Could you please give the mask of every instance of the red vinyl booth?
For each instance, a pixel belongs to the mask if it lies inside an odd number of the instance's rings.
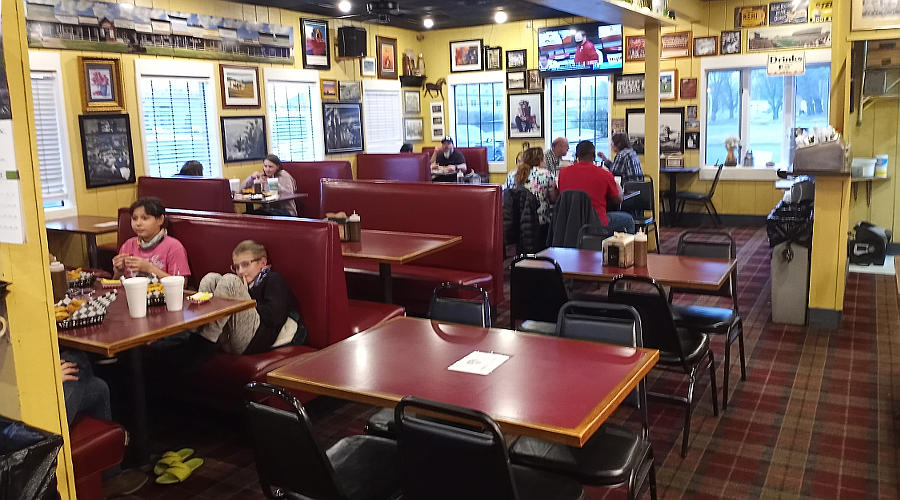
[[[423,153],[373,154],[362,153],[357,155],[357,179],[384,180],[391,180],[411,182],[419,181],[424,182],[430,182],[432,178],[430,166],[430,157]]]
[[[283,162],[283,169],[293,176],[297,183],[299,193],[306,193],[309,197],[296,200],[298,207],[298,214],[302,217],[314,218],[319,219],[324,218],[324,214],[321,210],[321,191],[320,182],[321,178],[345,179],[353,179],[350,162],[344,161],[323,161],[319,162]]]
[[[322,204],[325,211],[358,211],[363,229],[373,229],[463,236],[458,245],[403,265],[392,265],[392,272],[395,302],[404,306],[411,314],[424,315],[434,287],[445,281],[479,285],[487,291],[492,305],[496,306],[504,300],[503,247],[500,186],[487,184],[477,185],[459,184],[322,180]],[[345,258],[351,296],[377,300],[381,295],[377,264]]]
[[[149,197],[155,197],[160,199],[166,208],[174,208],[231,213],[235,212],[228,180],[223,178],[185,177],[162,178],[141,176],[138,180],[138,198]]]
[[[489,177],[489,168],[487,156],[487,147],[457,147],[456,149],[460,151],[465,158],[467,167],[480,175],[486,182]],[[422,153],[428,153],[429,161],[434,152],[435,147],[422,147]]]
[[[70,428],[70,439],[72,454],[73,469],[77,497],[81,500],[103,500],[102,473],[106,470],[120,464],[123,460],[126,442],[126,434],[122,426],[116,423],[87,417],[77,417]]]

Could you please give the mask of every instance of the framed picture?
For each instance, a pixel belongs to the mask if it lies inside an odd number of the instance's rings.
[[[415,143],[424,141],[424,119],[419,117],[417,118],[403,118],[404,130],[404,142]]]
[[[376,54],[378,58],[377,69],[377,76],[381,79],[398,79],[397,56],[397,40],[394,38],[376,36]]]
[[[715,36],[708,36],[706,37],[698,37],[693,39],[694,43],[694,57],[700,57],[718,55],[718,38]]]
[[[808,0],[797,0],[793,1],[771,2],[769,5],[768,24],[771,26],[787,24],[797,24],[806,23],[808,19]]]
[[[814,23],[831,22],[833,15],[833,0],[809,0],[808,13],[808,23]],[[889,2],[883,1],[879,2],[865,1],[861,11],[871,10],[885,12],[896,11],[897,7],[890,5],[896,2]],[[855,4],[851,4],[851,9],[856,10]],[[882,29],[887,26],[881,26]],[[887,20],[889,24],[892,22]]]
[[[680,81],[680,93],[681,99],[697,99],[697,94],[698,78],[682,78]]]
[[[94,114],[79,116],[84,170],[87,189],[113,185],[135,183],[134,163],[129,116],[125,114]]]
[[[364,145],[362,123],[362,103],[323,103],[323,110],[325,141],[325,150],[326,154],[357,152],[363,151]]]
[[[824,48],[830,47],[832,38],[831,23],[816,23],[805,26],[795,25],[787,25],[772,27],[751,28],[747,30],[748,43],[747,48],[748,52],[764,52],[785,49]]]
[[[526,93],[524,94],[518,94],[508,95],[509,138],[539,138],[543,136],[543,126],[542,122],[543,104],[543,93]]]
[[[440,141],[445,135],[444,128],[441,126],[433,126],[432,129],[432,141]]]
[[[700,132],[685,132],[685,150],[698,150],[700,147]]]
[[[483,68],[483,40],[479,39],[455,41],[449,42],[450,54],[450,68],[451,72],[481,71]]]
[[[626,43],[625,60],[629,62],[634,61],[645,61],[645,36],[626,36]]]
[[[432,117],[432,125],[437,126],[442,126],[443,124],[443,118],[438,116],[434,116],[436,117]]]
[[[684,107],[675,107],[673,108],[660,108],[659,123],[659,129],[660,153],[675,153],[684,151],[684,133],[683,129],[684,117]],[[645,110],[641,108],[628,108],[626,112],[626,133],[636,153],[644,155],[645,145]]]
[[[340,81],[338,84],[338,99],[343,102],[361,102],[362,93],[361,82],[357,81]]]
[[[507,90],[526,90],[526,71],[511,71],[507,73]]]
[[[688,120],[696,120],[698,116],[698,106],[694,105],[690,105],[692,106],[687,106],[687,113],[686,115]]]
[[[675,100],[677,97],[677,70],[673,69],[674,70],[666,70],[660,71],[659,96],[659,100]]]
[[[360,68],[361,76],[366,76],[373,77],[377,76],[377,72],[376,59],[373,57],[364,57],[360,59]]]
[[[692,34],[688,31],[660,35],[660,49],[661,59],[684,57],[690,57],[691,53],[691,38]]]
[[[244,66],[220,65],[222,97],[222,104],[224,108],[235,108],[260,107],[259,85],[258,68],[254,66]]]
[[[543,89],[542,80],[540,73],[538,69],[527,70],[527,87],[529,91],[535,90],[539,91]]]
[[[431,115],[434,116],[438,115],[443,116],[443,101],[432,101],[430,104]]]
[[[79,57],[79,65],[83,108],[84,112],[96,112],[124,111],[124,100],[118,59],[106,59]]]
[[[224,163],[260,160],[264,159],[267,154],[265,116],[226,116],[221,117]]]
[[[720,53],[723,55],[741,54],[741,30],[736,30],[734,31],[723,31],[720,33],[721,41],[721,46]]]
[[[507,70],[525,69],[527,58],[527,49],[520,49],[516,50],[511,50],[506,52],[506,64]]]
[[[406,114],[421,114],[420,94],[418,90],[403,90],[404,112]]]
[[[734,28],[749,28],[763,26],[767,25],[767,14],[768,10],[767,5],[754,6],[736,7],[734,13]]]
[[[851,0],[851,7],[852,12],[851,19],[851,30],[864,30],[900,28],[900,5],[896,2],[889,2],[877,0]],[[813,18],[812,11],[809,16]]]
[[[336,80],[321,80],[322,94],[322,100],[337,100],[338,96],[338,85]]]
[[[625,119],[617,118],[610,120],[610,129],[612,133],[620,133],[618,132],[624,133],[626,132]]]
[[[485,47],[485,70],[502,70],[502,47]]]
[[[686,133],[691,132],[700,132],[700,123],[698,120],[694,120],[686,119],[685,122],[684,129]]]
[[[330,69],[329,31],[327,21],[320,19],[301,19],[301,45],[303,49],[303,68],[312,69],[326,70]]]
[[[439,141],[446,135],[443,120],[443,101],[431,101],[429,104],[430,115],[431,119],[431,139],[434,141]]]
[[[622,74],[620,75],[615,75],[614,100],[617,101],[643,100],[645,95],[644,85],[645,83],[645,74]]]

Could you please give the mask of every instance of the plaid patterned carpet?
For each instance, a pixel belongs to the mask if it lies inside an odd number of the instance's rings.
[[[894,430],[900,411],[893,401],[893,392],[900,392],[900,371],[895,361],[900,352],[898,301],[893,276],[849,274],[842,328],[832,331],[770,323],[769,251],[764,228],[733,228],[739,251],[739,300],[744,319],[749,379],[741,383],[736,347],[733,352],[729,406],[718,418],[712,415],[708,377],[698,378],[688,458],[680,458],[682,411],[679,407],[650,402],[651,436],[657,460],[657,474],[660,498],[898,498],[898,442]],[[130,498],[264,499],[257,483],[252,454],[240,431],[240,423],[231,418],[186,410],[176,411],[168,404],[157,408],[159,415],[154,422],[155,452],[191,445],[207,463],[182,485],[162,486],[150,483]],[[374,408],[321,397],[308,405],[324,447],[349,434],[360,433]],[[686,378],[654,375],[650,377],[650,389],[686,392]],[[624,489],[588,488],[589,499],[624,498]],[[719,386],[722,379],[723,339],[713,338]],[[663,252],[673,252],[677,234],[670,232],[663,237]],[[683,296],[677,302],[715,303],[718,299]],[[634,422],[629,410],[622,409],[612,418]],[[508,311],[501,307],[497,325],[508,325]]]

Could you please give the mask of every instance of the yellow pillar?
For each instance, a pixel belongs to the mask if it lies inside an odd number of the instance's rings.
[[[645,175],[649,175],[654,181],[654,198],[656,202],[656,213],[659,214],[659,185],[660,181],[659,168],[659,157],[660,153],[659,142],[659,84],[660,62],[660,26],[647,24],[645,30],[645,151],[642,169]]]
[[[59,362],[59,357],[48,270],[48,248],[43,216],[41,192],[34,133],[30,80],[23,1],[2,1],[2,32],[3,54],[12,111],[15,163],[8,166],[18,169],[27,242],[23,244],[0,244],[0,278],[13,283],[6,298],[9,328],[8,335],[0,340],[0,413],[23,421],[28,424],[63,436],[66,444],[59,457],[58,474],[58,488],[63,499],[74,498],[75,494]]]

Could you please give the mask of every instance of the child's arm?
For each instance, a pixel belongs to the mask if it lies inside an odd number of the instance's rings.
[[[260,319],[260,327],[245,350],[244,354],[263,352],[269,349],[274,342],[288,317],[288,314],[293,306],[291,302],[291,293],[286,282],[280,275],[274,274],[266,278],[264,295],[258,299],[256,308]]]

